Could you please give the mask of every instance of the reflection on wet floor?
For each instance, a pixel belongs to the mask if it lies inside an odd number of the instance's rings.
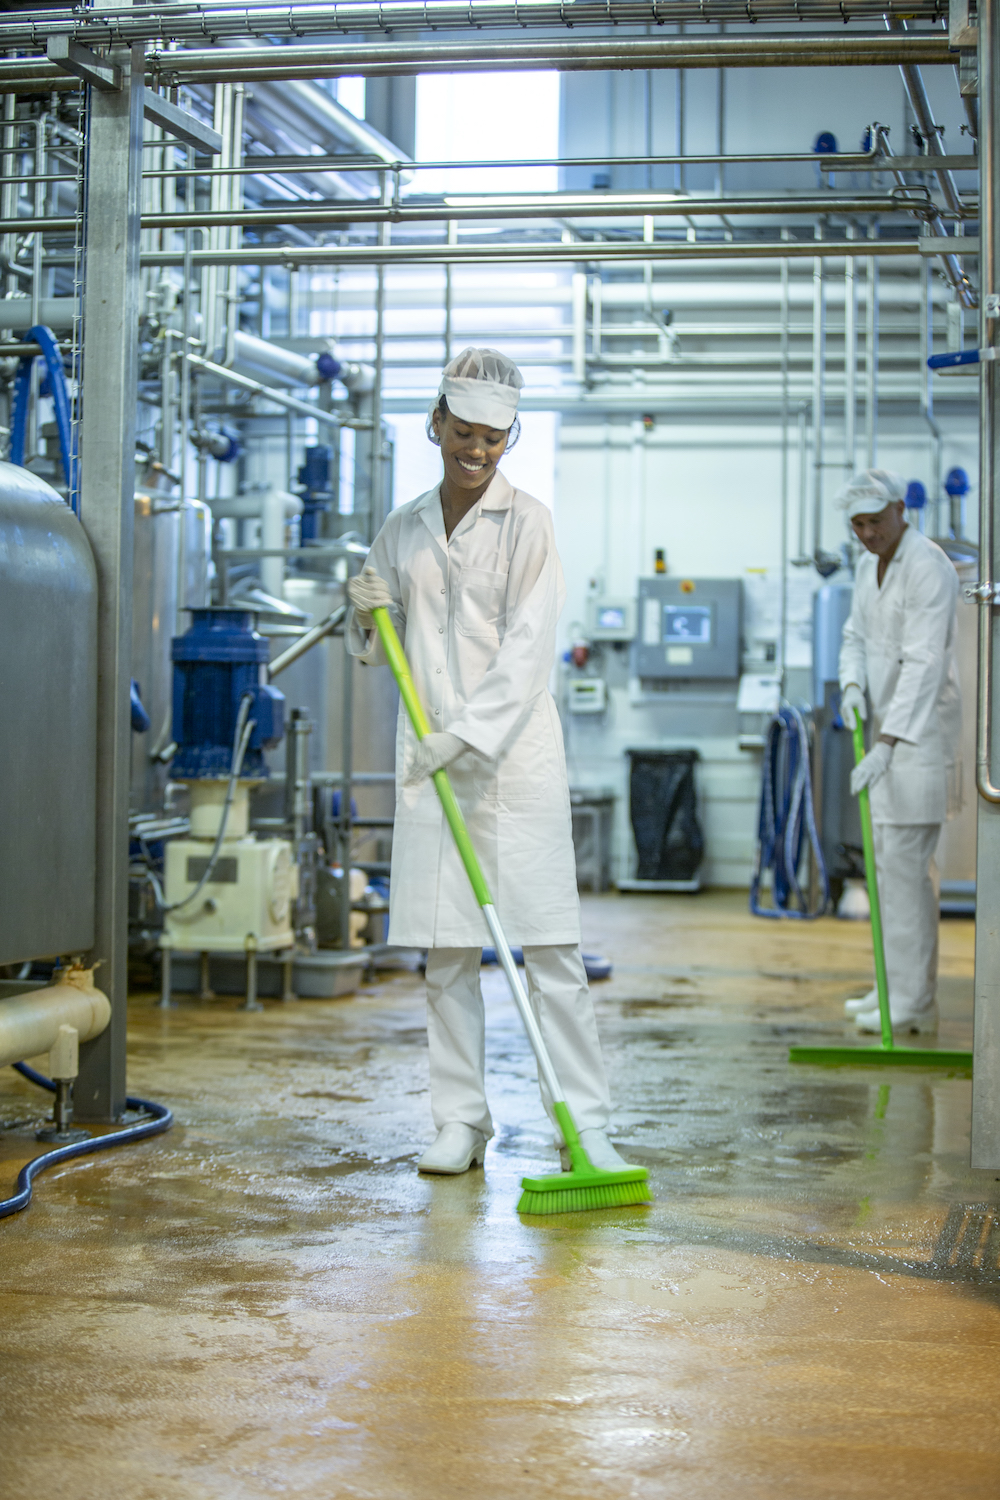
[[[130,1088],[173,1105],[179,1123],[167,1137],[61,1169],[40,1180],[30,1212],[0,1225],[0,1296],[5,1334],[0,1389],[6,1451],[20,1456],[1,1489],[12,1500],[58,1487],[71,1500],[103,1500],[119,1491],[139,1500],[249,1500],[272,1495],[432,1500],[442,1497],[791,1497],[984,1496],[1000,1489],[994,1391],[999,1343],[1000,1181],[968,1167],[969,1080],[937,1073],[790,1067],[789,1043],[843,1039],[842,1000],[869,980],[868,928],[835,922],[779,927],[750,919],[739,896],[712,892],[695,898],[586,898],[586,944],[615,961],[614,978],[596,989],[624,1153],[650,1169],[654,1206],[533,1221],[514,1214],[520,1175],[557,1166],[528,1051],[499,973],[486,970],[492,1103],[498,1127],[484,1169],[450,1181],[418,1178],[412,1165],[430,1134],[420,975],[392,972],[350,999],[237,1012],[230,1000],[160,1012],[139,995],[133,1001]],[[941,1046],[970,1045],[972,930],[964,921],[942,929]],[[45,1106],[9,1069],[0,1076],[0,1118],[25,1119]],[[0,1137],[5,1183],[34,1146],[23,1126]]]

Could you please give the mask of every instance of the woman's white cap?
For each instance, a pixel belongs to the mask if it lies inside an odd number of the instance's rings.
[[[432,413],[442,395],[446,398],[448,410],[461,420],[505,431],[511,427],[516,417],[520,390],[524,383],[521,373],[511,360],[494,349],[469,347],[449,361],[442,375],[438,395],[430,409]]]
[[[876,514],[888,505],[906,499],[906,484],[900,475],[881,469],[869,469],[855,475],[841,491],[836,499],[850,519],[862,514]]]

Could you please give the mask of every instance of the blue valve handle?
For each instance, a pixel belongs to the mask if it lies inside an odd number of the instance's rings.
[[[928,358],[927,364],[930,369],[936,370],[980,363],[995,360],[1000,353],[1000,349],[992,347],[977,349],[969,349],[934,355]]]

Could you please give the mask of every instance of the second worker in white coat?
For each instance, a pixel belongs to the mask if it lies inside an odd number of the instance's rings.
[[[851,613],[844,631],[839,667],[843,716],[848,727],[867,716],[866,690],[876,723],[872,748],[851,774],[852,793],[869,787],[892,1025],[902,1032],[930,1032],[937,1027],[936,987],[938,962],[939,886],[934,857],[943,822],[958,810],[961,800],[959,743],[961,704],[955,650],[958,581],[955,569],[941,548],[906,523],[902,480],[880,469],[857,475],[841,495],[854,532],[867,551],[858,562]],[[877,990],[846,1004],[862,1032],[880,1032]]]
[[[549,510],[506,480],[497,468],[514,429],[522,377],[510,360],[493,350],[467,349],[449,363],[428,420],[428,437],[441,447],[444,475],[436,488],[392,512],[374,542],[363,574],[350,581],[349,650],[368,664],[384,662],[371,614],[380,605],[390,611],[434,732],[419,742],[401,705],[397,726],[396,759],[397,800],[391,865],[389,942],[427,950],[427,1016],[432,1114],[439,1135],[418,1163],[421,1171],[454,1174],[481,1162],[493,1128],[485,1090],[485,1020],[480,983],[484,922],[430,778],[446,766],[509,941],[523,947],[529,995],[586,1151],[596,1167],[615,1171],[625,1165],[605,1135],[611,1105],[580,947],[580,925],[569,795],[560,721],[548,685],[565,591]]]

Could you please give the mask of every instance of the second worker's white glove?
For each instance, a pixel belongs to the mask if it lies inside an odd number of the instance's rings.
[[[882,778],[888,769],[893,755],[893,747],[880,739],[862,760],[856,765],[851,774],[850,788],[853,795],[857,795],[865,788],[871,788]]]
[[[854,731],[855,723],[855,715],[861,724],[867,719],[867,706],[864,692],[856,683],[849,683],[843,690],[841,700],[841,716],[848,730]]]
[[[372,629],[374,609],[381,607],[391,607],[394,601],[388,585],[377,573],[374,567],[366,566],[361,574],[348,579],[346,587],[348,598],[355,607],[357,623],[363,630]]]
[[[412,762],[405,779],[407,785],[416,784],[431,776],[437,771],[448,766],[470,747],[465,741],[446,731],[430,733],[417,744]]]

